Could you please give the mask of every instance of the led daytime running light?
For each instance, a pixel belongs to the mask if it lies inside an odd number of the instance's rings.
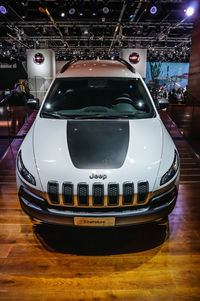
[[[173,163],[172,164],[170,168],[162,177],[160,183],[160,185],[163,185],[172,179],[175,175],[178,169],[179,165],[179,159],[177,151],[175,150]]]
[[[21,151],[20,151],[17,158],[17,167],[20,174],[26,181],[35,186],[36,184],[35,178],[32,175],[25,167],[22,160]]]

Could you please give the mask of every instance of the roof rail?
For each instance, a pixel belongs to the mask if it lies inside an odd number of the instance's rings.
[[[60,73],[61,73],[65,72],[68,67],[77,61],[79,60],[77,58],[73,58],[73,59],[69,61],[61,68]]]
[[[70,65],[71,65],[79,60],[81,59],[79,59],[75,57],[76,58],[74,58],[66,63],[62,68],[61,67],[60,73],[64,73]],[[119,58],[116,60],[123,64],[133,73],[135,73],[135,68],[129,63],[125,60],[121,58]]]
[[[125,60],[121,58],[118,58],[117,61],[121,62],[123,64],[133,73],[135,73],[136,72],[134,67],[129,63]]]

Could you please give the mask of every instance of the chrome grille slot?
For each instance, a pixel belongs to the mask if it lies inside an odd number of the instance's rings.
[[[88,190],[89,192],[88,184],[84,183],[79,183],[77,189],[78,205],[82,205],[86,206],[89,205],[89,199]]]
[[[74,194],[73,184],[69,182],[66,182],[64,183],[63,184],[62,190],[63,194],[63,203],[67,205],[73,205],[74,203],[74,199],[73,192]]]
[[[93,205],[96,206],[103,206],[104,204],[104,185],[99,183],[94,183],[93,186]]]
[[[119,199],[119,184],[111,183],[109,184],[108,185],[108,205],[118,205]]]
[[[139,182],[138,185],[138,196],[137,203],[140,204],[145,203],[146,199],[148,195],[149,189],[149,183],[146,181],[142,182]]]
[[[134,191],[134,184],[132,183],[124,183],[123,186],[123,204],[125,205],[129,205],[133,203]]]
[[[59,204],[59,195],[58,197],[59,191],[59,186],[57,182],[53,181],[49,181],[47,187],[48,194],[50,201],[54,204]]]

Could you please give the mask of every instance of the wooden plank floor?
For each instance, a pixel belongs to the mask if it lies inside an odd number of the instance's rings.
[[[80,229],[65,228],[33,227],[28,218],[22,211],[19,204],[15,184],[15,155],[21,141],[15,141],[12,148],[7,154],[0,165],[0,300],[86,300],[122,300],[126,301],[139,300],[179,300],[200,300],[200,161],[186,141],[182,139],[175,126],[168,117],[164,116],[165,123],[173,136],[181,157],[181,182],[177,204],[169,219],[169,225],[162,225],[151,224],[128,228],[104,230]]]

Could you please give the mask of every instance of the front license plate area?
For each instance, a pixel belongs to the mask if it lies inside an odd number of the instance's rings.
[[[115,226],[115,217],[100,218],[86,217],[74,217],[74,225],[78,226],[95,227],[102,227]]]

